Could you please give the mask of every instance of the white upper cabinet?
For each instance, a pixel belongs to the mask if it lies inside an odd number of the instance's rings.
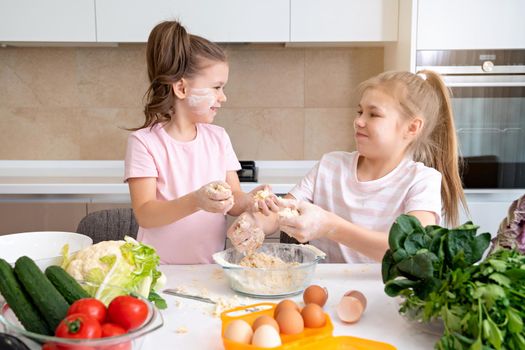
[[[290,14],[289,1],[285,0],[151,0],[95,0],[97,15],[97,34],[99,42],[147,42],[148,36],[155,25],[164,20],[179,20],[190,33],[202,36],[210,40],[218,42],[289,42],[289,18]]]
[[[290,25],[291,31],[290,42],[367,42],[396,41],[398,33],[398,0],[291,0],[291,21]]]
[[[0,0],[0,41],[5,42],[96,42],[95,17],[95,5],[94,0],[44,0],[40,1],[28,0]]]
[[[417,34],[417,50],[430,49],[434,50],[445,49],[502,49],[525,48],[525,0],[418,0]]]

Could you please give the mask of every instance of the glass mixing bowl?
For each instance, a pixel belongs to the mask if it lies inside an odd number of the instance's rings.
[[[301,293],[311,282],[318,262],[326,256],[323,252],[310,245],[275,243],[265,243],[256,251],[270,256],[279,258],[285,262],[286,266],[265,268],[255,267],[246,267],[238,264],[246,256],[232,248],[213,254],[214,261],[222,267],[229,281],[230,287],[236,292],[253,297],[262,298],[280,298]]]
[[[0,324],[3,325],[4,332],[15,336],[27,345],[32,350],[41,350],[46,343],[46,349],[55,350],[122,350],[140,350],[145,336],[163,326],[163,319],[161,314],[151,302],[144,298],[137,296],[147,304],[148,308],[148,315],[145,322],[138,328],[134,329],[123,335],[119,336],[105,338],[76,340],[43,335],[27,331],[22,326],[9,306],[4,303],[0,307]],[[121,289],[124,295],[130,293],[119,287],[113,286],[110,288]],[[92,286],[94,285],[86,282],[78,282],[83,286]]]

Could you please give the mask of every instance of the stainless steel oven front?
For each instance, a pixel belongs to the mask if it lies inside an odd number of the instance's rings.
[[[436,71],[442,75],[447,85],[452,91],[452,103],[461,154],[464,158],[463,181],[466,188],[487,188],[510,189],[525,188],[525,50],[448,50],[444,51],[418,51],[416,55],[416,70],[427,69]]]

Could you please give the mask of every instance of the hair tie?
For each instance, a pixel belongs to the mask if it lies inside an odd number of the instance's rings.
[[[427,75],[424,73],[417,73],[416,75],[422,79],[422,80],[426,81],[427,79]]]

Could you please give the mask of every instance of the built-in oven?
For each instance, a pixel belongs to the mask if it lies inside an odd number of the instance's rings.
[[[452,93],[452,103],[460,150],[464,163],[462,174],[465,188],[491,188],[508,189],[525,188],[525,50],[447,50],[445,51],[417,51],[416,56],[416,70],[427,69],[436,71],[441,74]]]

